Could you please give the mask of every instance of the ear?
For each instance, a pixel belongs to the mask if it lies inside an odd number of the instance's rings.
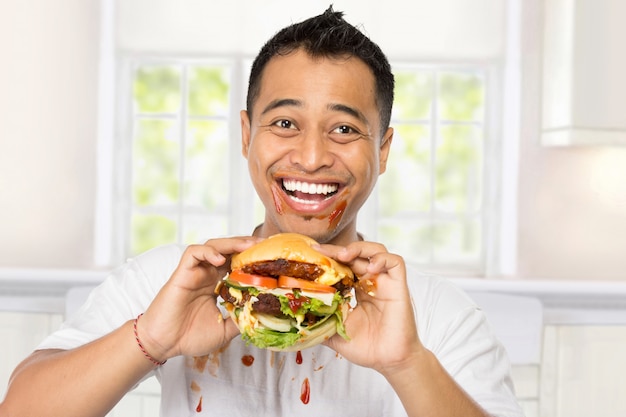
[[[390,149],[393,137],[393,132],[394,134],[393,128],[389,127],[382,138],[381,143],[379,157],[379,175],[384,173],[386,171],[386,167]]]
[[[242,144],[242,154],[247,160],[250,143],[251,133],[250,125],[250,121],[248,113],[246,110],[241,110],[240,113],[241,130]]]

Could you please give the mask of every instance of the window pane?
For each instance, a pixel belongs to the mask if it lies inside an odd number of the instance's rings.
[[[133,153],[133,200],[136,205],[141,206],[160,204],[172,205],[176,203],[179,197],[179,145],[177,124],[171,121],[163,120],[141,120],[136,123]]]
[[[189,91],[188,103],[190,116],[226,116],[228,113],[228,97],[230,86],[230,73],[227,67],[204,67],[196,66],[189,68],[189,79],[188,83]]]
[[[448,73],[442,73],[439,78],[439,92],[440,96],[439,105],[440,118],[455,121],[482,121],[484,118],[484,83],[482,77],[473,73],[450,72]]]
[[[424,71],[415,71],[405,72],[399,71],[394,74],[396,83],[394,103],[394,118],[410,119],[414,120],[419,119],[428,119],[431,115],[433,83],[433,73]]]
[[[408,262],[413,263],[425,264],[430,263],[431,259],[432,243],[430,227],[430,222],[426,220],[421,221],[415,219],[410,221],[384,222],[379,228],[380,241],[384,242],[390,252],[402,254],[406,258]]]
[[[481,180],[483,159],[482,154],[482,129],[477,127],[461,125],[443,126],[440,131],[441,137],[437,150],[436,162],[435,200],[437,209],[447,212],[456,213],[479,210],[481,198]]]
[[[187,244],[202,243],[209,239],[228,235],[228,214],[220,215],[215,215],[204,212],[205,213],[193,214],[185,214],[183,222],[183,242]]]
[[[131,250],[133,255],[138,254],[159,245],[172,243],[176,242],[176,234],[177,226],[176,222],[173,218],[162,215],[154,214],[145,214],[135,213],[132,218],[131,229]]]
[[[379,205],[382,216],[391,216],[401,213],[412,213],[428,211],[430,207],[430,136],[428,127],[418,125],[400,125],[395,128],[393,144],[386,171],[380,178],[379,196]]]
[[[480,261],[481,233],[480,222],[477,220],[461,221],[438,222],[433,225],[433,239],[436,243],[433,251],[435,263],[451,265],[478,265]]]
[[[229,156],[228,151],[229,138],[227,122],[219,121],[190,121],[188,125],[188,139],[186,144],[185,169],[185,181],[184,204],[188,206],[198,206],[212,211],[219,210],[226,211],[230,193],[228,169]]]
[[[181,103],[180,80],[180,71],[177,67],[169,66],[142,66],[136,71],[133,92],[135,111],[142,113],[169,113],[178,111]]]

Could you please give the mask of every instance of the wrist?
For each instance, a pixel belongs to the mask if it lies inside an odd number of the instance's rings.
[[[142,338],[140,335],[139,326],[138,326],[140,318],[143,316],[143,312],[134,319],[133,324],[133,331],[136,343],[138,348],[146,358],[156,366],[160,366],[166,363],[168,359],[160,359],[155,349],[150,348],[150,346],[146,347],[146,341],[150,339],[146,338]]]
[[[390,383],[403,383],[404,379],[410,380],[414,380],[415,371],[423,370],[427,367],[431,357],[434,354],[420,345],[421,346],[407,354],[403,359],[387,365],[379,371]]]

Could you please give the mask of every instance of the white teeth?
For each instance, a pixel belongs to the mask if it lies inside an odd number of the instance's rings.
[[[304,182],[293,180],[283,180],[283,185],[286,190],[292,192],[296,191],[308,194],[321,194],[326,195],[337,191],[338,187],[336,184],[317,184]]]

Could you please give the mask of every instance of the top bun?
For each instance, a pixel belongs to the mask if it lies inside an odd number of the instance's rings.
[[[271,236],[257,244],[242,252],[233,256],[231,260],[231,269],[239,269],[246,265],[264,261],[271,261],[279,259],[308,263],[317,265],[324,270],[324,274],[317,278],[315,282],[326,285],[333,285],[345,278],[355,279],[352,271],[348,266],[344,265],[312,248],[313,245],[318,245],[318,242],[307,236],[296,233],[282,233]]]

